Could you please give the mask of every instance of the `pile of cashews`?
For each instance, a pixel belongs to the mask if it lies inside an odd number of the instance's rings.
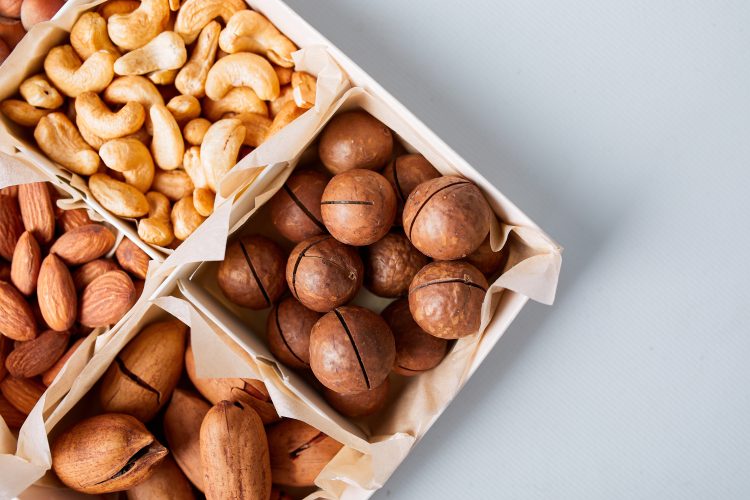
[[[9,119],[25,127],[34,127],[34,137],[41,150],[51,159],[75,174],[87,177],[89,190],[100,205],[118,217],[138,219],[138,235],[148,244],[174,248],[185,239],[212,213],[217,185],[242,154],[258,145],[315,105],[316,79],[305,72],[295,72],[291,54],[298,48],[260,13],[249,9],[243,0],[170,0],[112,0],[101,5],[96,12],[83,13],[71,30],[70,43],[50,50],[44,62],[44,73],[27,78],[19,88],[20,98],[2,101],[0,109]]]

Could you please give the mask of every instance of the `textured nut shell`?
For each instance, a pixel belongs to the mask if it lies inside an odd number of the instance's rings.
[[[18,240],[13,256],[11,264],[10,277],[12,282],[20,292],[27,296],[32,294],[36,291],[37,281],[41,264],[41,251],[39,245],[32,234],[26,230]]]
[[[285,289],[284,271],[286,260],[283,250],[273,241],[261,236],[245,236],[231,244],[227,249],[224,261],[218,266],[217,281],[224,295],[235,304],[253,309],[261,309],[269,307],[278,300]]]
[[[292,251],[287,262],[286,273],[287,283],[294,297],[306,307],[319,312],[326,312],[351,300],[361,288],[364,271],[361,259],[355,249],[339,242],[329,235],[319,235],[300,242]]]
[[[59,358],[55,364],[42,374],[42,381],[44,385],[49,387],[56,377],[62,370],[66,363],[81,345],[85,341],[85,337],[81,337],[69,347],[67,351]]]
[[[68,332],[57,332],[49,329],[32,340],[22,343],[9,354],[6,360],[7,369],[11,376],[30,378],[41,374],[53,366],[65,351],[70,336]]]
[[[115,256],[120,266],[126,271],[130,273],[134,276],[141,279],[145,279],[146,277],[150,260],[149,256],[133,242],[127,238],[123,238],[115,253]]]
[[[461,338],[478,332],[481,320],[481,311],[488,284],[481,272],[471,265],[462,261],[438,261],[425,266],[415,277],[410,286],[409,295],[409,306],[414,319],[420,327],[430,334],[440,338],[451,339]]]
[[[43,261],[39,273],[37,291],[38,304],[45,322],[52,329],[58,331],[67,331],[75,324],[77,312],[78,299],[72,277],[68,269],[61,259],[54,254],[50,254]]]
[[[203,492],[203,475],[200,460],[200,446],[199,437],[201,424],[211,405],[198,396],[187,391],[178,388],[174,390],[173,394],[163,418],[163,424],[165,436],[173,456],[182,471],[187,477],[199,490]]]
[[[130,277],[124,271],[109,271],[95,279],[86,287],[81,295],[79,311],[79,322],[85,326],[92,328],[108,326],[117,323],[134,304],[137,298],[135,287]]]
[[[407,294],[412,279],[421,268],[428,264],[429,259],[418,251],[404,235],[390,232],[378,241],[367,247],[364,260],[365,268],[365,286],[375,294],[384,297],[399,297]]]
[[[404,229],[412,244],[423,253],[436,259],[451,260],[463,258],[475,251],[481,244],[489,232],[492,213],[490,206],[477,186],[463,178],[450,176],[434,179],[420,184],[409,196],[404,207],[403,216]]]
[[[111,271],[118,270],[119,266],[111,259],[96,259],[77,268],[72,274],[72,276],[76,290],[81,291],[90,283],[95,279],[107,272]]]
[[[272,222],[277,230],[286,238],[296,243],[305,239],[327,232],[322,220],[320,204],[323,193],[328,182],[328,178],[325,174],[312,170],[299,170],[291,175],[283,187],[274,196],[269,202],[269,210]]]
[[[144,481],[127,490],[127,500],[191,500],[195,498],[191,485],[186,477],[175,462],[172,456],[167,456],[160,464],[155,467],[150,477]]]
[[[347,394],[364,391],[378,386],[384,382],[392,368],[395,357],[395,341],[388,325],[380,316],[365,308],[358,306],[345,306],[337,308],[323,316],[313,327],[310,339],[310,362],[311,368],[316,377],[323,385],[332,390],[343,394]]]
[[[321,314],[306,308],[294,298],[290,297],[278,303],[269,314],[267,319],[266,332],[269,348],[276,358],[286,365],[298,369],[309,369],[309,349],[311,329],[321,316]]]
[[[106,227],[100,224],[90,224],[78,227],[63,234],[51,247],[50,252],[58,256],[68,265],[77,265],[84,264],[99,258],[108,253],[113,247],[115,243],[115,235]]]
[[[271,471],[274,483],[287,486],[312,486],[319,473],[341,449],[343,445],[311,426],[301,421],[290,419],[285,419],[267,430],[269,446],[271,453]]]
[[[75,209],[63,210],[58,217],[58,223],[62,232],[67,232],[79,227],[93,223],[89,216],[87,210],[83,208]]]
[[[25,341],[33,339],[36,335],[36,322],[31,308],[23,296],[12,284],[0,280],[0,333],[14,340]]]
[[[364,111],[351,111],[338,114],[332,118],[321,134],[319,145],[319,155],[322,162],[331,173],[336,174],[353,169],[364,169],[377,170],[383,167],[390,160],[393,149],[393,138],[390,130],[386,126]]]
[[[491,245],[489,235],[474,252],[467,256],[465,260],[474,266],[488,278],[503,268],[507,262],[509,255],[509,248],[507,244],[498,252],[493,251]]]
[[[2,194],[0,197],[0,256],[7,261],[11,261],[19,238],[24,231],[24,228],[17,200],[15,197]]]
[[[390,382],[388,378],[379,386],[373,389],[356,393],[348,394],[339,394],[324,387],[324,396],[326,400],[332,407],[345,416],[352,418],[358,418],[371,415],[380,411],[385,405],[388,398],[390,386]]]
[[[382,311],[381,315],[389,325],[394,336],[396,348],[396,357],[394,365],[394,372],[404,376],[412,376],[435,367],[443,360],[447,353],[449,345],[448,341],[429,334],[420,328],[414,320],[409,309],[409,299],[401,299],[393,302]]]
[[[44,392],[46,387],[34,379],[6,376],[0,383],[0,391],[6,400],[14,407],[23,414],[28,415],[31,411]]]
[[[417,186],[423,182],[442,176],[421,154],[408,154],[399,156],[389,163],[383,171],[383,175],[389,182],[396,193],[398,200],[398,207],[396,221],[397,224],[401,224],[404,204],[411,193]]]
[[[55,216],[54,207],[47,184],[43,182],[27,184],[19,185],[18,196],[18,201],[23,222],[26,230],[31,232],[40,245],[45,245],[51,241],[54,236],[55,226]]]

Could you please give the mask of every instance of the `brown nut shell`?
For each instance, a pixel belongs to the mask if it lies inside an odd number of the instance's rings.
[[[388,378],[379,386],[371,390],[350,394],[340,394],[324,387],[324,397],[331,406],[343,415],[352,418],[358,418],[372,415],[380,411],[385,405],[387,401],[390,387],[390,382]]]
[[[48,330],[34,339],[20,344],[8,355],[5,363],[9,374],[18,377],[34,377],[41,374],[53,366],[66,350],[70,336],[69,332],[57,332],[53,330]]]
[[[28,296],[35,292],[41,264],[41,250],[32,233],[26,230],[17,241],[11,264],[10,276],[11,280],[18,290]]]
[[[378,296],[393,298],[402,296],[407,294],[412,279],[420,269],[429,263],[430,259],[417,250],[404,235],[397,233],[390,233],[366,248],[364,260],[365,268],[365,286]]]
[[[155,467],[150,477],[144,481],[130,488],[127,492],[127,500],[191,500],[195,498],[192,488],[190,483],[171,456],[166,456],[159,465]]]
[[[358,306],[345,306],[337,308],[323,316],[313,327],[310,340],[310,365],[315,376],[326,387],[336,392],[347,394],[365,391],[377,387],[384,382],[392,368],[395,358],[395,341],[388,325],[380,316],[366,308]]]
[[[492,211],[484,196],[476,185],[462,177],[448,176],[427,181],[419,185],[409,196],[405,204],[403,214],[403,225],[407,236],[417,249],[426,255],[438,260],[452,260],[464,258],[479,247],[489,233]]]
[[[163,418],[164,433],[172,455],[182,471],[187,477],[199,490],[203,492],[203,474],[200,459],[200,446],[199,437],[201,424],[211,405],[197,395],[179,388],[174,390],[172,397]]]
[[[321,214],[326,228],[338,240],[349,245],[360,246],[372,244],[387,234],[394,222],[397,206],[395,193],[386,179],[381,175],[369,170],[355,169],[344,172],[333,177],[326,187],[321,200]]]
[[[291,296],[279,302],[268,315],[266,331],[269,347],[274,356],[287,366],[297,369],[309,369],[309,346],[311,329],[321,316],[321,313],[308,309]]]
[[[390,160],[393,149],[393,137],[389,128],[366,112],[357,110],[340,113],[333,117],[322,132],[319,144],[319,155],[322,162],[331,173],[336,174],[353,169],[360,169],[379,170]]]
[[[489,235],[476,251],[467,256],[465,260],[469,263],[473,265],[478,269],[487,277],[492,276],[504,267],[507,262],[509,254],[507,244],[498,252],[492,251]]]
[[[88,284],[82,292],[79,307],[78,321],[83,325],[92,328],[114,325],[130,310],[137,300],[137,293],[132,279],[123,271],[117,270],[107,272],[96,278]]]
[[[325,233],[326,229],[323,223],[320,204],[323,192],[328,182],[328,175],[312,170],[301,170],[292,174],[284,185],[269,202],[269,208],[272,222],[281,235],[293,242],[297,243],[310,237]]]
[[[388,180],[396,193],[398,201],[396,224],[401,224],[403,208],[406,201],[413,190],[420,184],[424,182],[442,176],[421,154],[405,154],[397,157],[387,165],[383,172],[384,177]]]
[[[361,287],[364,273],[363,263],[358,253],[354,248],[341,243],[329,235],[319,235],[300,242],[291,252],[286,268],[286,279],[293,296],[309,309],[320,312],[327,312],[350,301],[357,293]]]
[[[286,261],[283,250],[274,242],[262,236],[254,235],[243,237],[231,244],[227,249],[224,261],[219,265],[217,279],[219,286],[226,297],[235,304],[252,309],[262,309],[272,306],[280,297],[283,293],[285,288],[284,275],[284,268]]]
[[[5,336],[14,340],[25,341],[35,338],[37,332],[35,317],[31,307],[24,296],[11,284],[4,281],[0,281],[0,334]]]
[[[271,457],[271,473],[275,484],[287,486],[313,486],[316,478],[320,472],[342,448],[342,444],[311,426],[301,421],[292,419],[286,419],[268,428],[267,435]]]
[[[449,339],[462,338],[477,332],[481,322],[481,312],[488,285],[484,275],[473,266],[463,261],[438,261],[427,265],[416,275],[411,284],[409,292],[409,306],[414,319],[420,327],[430,334],[440,338]]]
[[[409,309],[409,299],[401,299],[393,302],[382,311],[381,315],[388,324],[394,334],[396,349],[396,356],[393,371],[404,376],[412,376],[435,367],[442,361],[448,352],[449,342],[445,339],[439,338],[425,332],[414,320]]]
[[[40,310],[45,322],[54,330],[61,331],[67,331],[75,324],[77,312],[78,299],[72,277],[68,269],[61,259],[54,254],[50,254],[42,262],[39,274],[37,288],[37,297]]]
[[[123,238],[116,251],[115,256],[120,266],[126,271],[135,277],[141,279],[145,279],[147,274],[150,259],[147,253],[144,251],[128,238]]]
[[[24,231],[24,226],[22,220],[17,198],[12,196],[2,194],[0,197],[0,257],[8,261],[12,260],[14,251],[19,238]]]

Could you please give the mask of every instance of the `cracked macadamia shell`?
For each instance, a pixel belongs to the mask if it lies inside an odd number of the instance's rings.
[[[324,387],[324,397],[331,406],[343,415],[352,418],[356,418],[368,416],[379,412],[385,405],[389,396],[390,380],[388,378],[379,386],[370,390],[349,394],[340,394]]]
[[[324,224],[330,233],[338,240],[349,245],[360,246],[372,244],[386,235],[394,223],[396,211],[396,195],[389,183],[381,174],[367,170],[356,169],[339,174],[333,177],[326,187],[321,200],[321,212]]]
[[[313,327],[310,340],[310,362],[312,370],[317,379],[327,388],[342,394],[348,394],[365,391],[380,386],[385,380],[391,370],[395,357],[395,343],[393,335],[385,321],[377,314],[363,307],[357,306],[344,306],[333,310],[322,317]]]
[[[286,269],[286,279],[293,296],[309,309],[320,312],[327,312],[350,301],[361,288],[364,271],[362,261],[356,249],[340,242],[329,235],[319,235],[300,242],[291,252]]]
[[[479,247],[489,233],[491,220],[493,216],[491,209],[484,196],[476,185],[462,177],[448,176],[427,181],[421,184],[409,195],[403,210],[403,224],[406,235],[418,250],[434,259],[445,260],[453,260],[465,258]]]
[[[438,261],[427,265],[417,273],[410,286],[409,295],[409,307],[414,319],[420,327],[430,334],[440,338],[449,339],[461,338],[478,332],[481,320],[481,311],[488,284],[483,274],[473,266],[463,261]]]
[[[396,359],[394,365],[394,372],[404,376],[413,376],[435,367],[442,361],[447,353],[449,344],[448,340],[436,337],[427,333],[415,322],[409,309],[409,299],[401,299],[393,302],[382,311],[381,315],[390,327],[395,339],[396,347]]]
[[[309,346],[311,329],[321,316],[321,313],[308,309],[295,299],[290,297],[281,301],[273,308],[268,317],[266,330],[269,347],[274,356],[287,366],[297,369],[309,369]]]
[[[258,310],[272,306],[281,296],[285,290],[284,271],[286,260],[284,252],[276,243],[262,236],[253,235],[243,237],[231,244],[227,249],[224,261],[219,266],[217,276],[218,283],[225,296],[232,302],[240,306]]]
[[[407,294],[412,279],[420,269],[429,263],[429,258],[418,251],[404,235],[396,233],[390,233],[366,248],[364,260],[365,268],[365,286],[376,295],[383,297],[396,298]]]
[[[383,171],[384,176],[392,186],[397,195],[398,205],[396,223],[401,224],[402,215],[404,204],[413,190],[420,184],[429,180],[442,176],[421,154],[406,154],[397,157],[391,162],[386,167]]]
[[[322,219],[320,202],[329,177],[323,173],[312,170],[301,170],[292,174],[284,185],[269,202],[269,206],[272,222],[281,235],[293,242],[297,243],[310,237],[325,233],[326,229]]]
[[[393,149],[393,137],[389,128],[366,112],[358,110],[338,114],[334,116],[322,132],[319,144],[319,156],[324,165],[333,175],[352,169],[359,169],[378,170],[384,167],[391,158]]]

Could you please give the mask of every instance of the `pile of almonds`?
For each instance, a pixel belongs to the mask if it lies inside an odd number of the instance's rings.
[[[311,487],[322,469],[341,448],[341,444],[301,421],[279,418],[263,382],[257,380],[233,378],[198,378],[192,351],[186,344],[188,331],[184,324],[174,319],[152,323],[139,332],[118,355],[93,391],[104,413],[82,420],[52,439],[52,468],[64,484],[77,491],[94,495],[126,490],[129,499],[193,499],[198,489],[209,499],[239,498],[248,499],[290,499],[278,487]]]
[[[115,260],[104,258],[113,248],[116,242],[115,234],[103,224],[92,222],[84,209],[60,210],[54,205],[58,194],[45,183],[34,183],[3,189],[0,195],[0,393],[0,414],[11,429],[18,429],[39,398],[89,332],[94,328],[112,326],[131,309],[141,291],[149,260],[147,255],[128,239],[123,239],[115,251]]]
[[[0,65],[5,60],[13,49],[33,26],[41,22],[51,19],[64,4],[66,0],[0,0]]]

